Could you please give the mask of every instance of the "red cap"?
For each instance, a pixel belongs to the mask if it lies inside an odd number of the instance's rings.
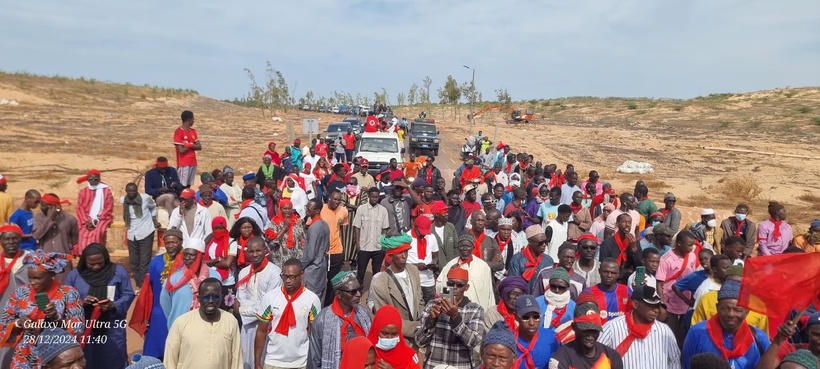
[[[468,270],[464,269],[456,264],[452,266],[447,275],[448,280],[449,279],[455,279],[460,280],[469,281],[469,274]]]
[[[18,225],[14,224],[5,224],[7,225],[0,226],[0,234],[1,234],[5,232],[12,232],[17,234],[22,237],[23,233],[21,229]]]
[[[194,199],[196,198],[196,194],[193,190],[189,189],[185,189],[181,192],[180,197],[180,198],[189,199]]]
[[[443,201],[439,200],[432,202],[431,208],[431,212],[434,214],[446,214],[449,208]]]
[[[429,217],[425,215],[421,215],[415,219],[415,224],[422,236],[426,236],[431,234],[432,221]]]

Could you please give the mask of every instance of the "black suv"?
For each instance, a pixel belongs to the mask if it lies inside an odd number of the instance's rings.
[[[430,119],[417,119],[411,123],[409,130],[410,150],[432,150],[434,156],[438,156],[440,140],[439,137],[439,132],[436,128],[434,120]]]

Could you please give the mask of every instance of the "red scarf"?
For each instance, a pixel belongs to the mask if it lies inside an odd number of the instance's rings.
[[[562,317],[563,317],[567,310],[567,305],[563,306],[565,307],[559,308],[555,308],[552,313],[553,313],[553,317],[551,321],[551,327],[558,328],[561,322]]]
[[[742,227],[745,221],[737,221],[736,217],[735,219],[736,227],[735,231],[735,235],[739,237],[741,236],[741,233]]]
[[[525,270],[522,275],[523,278],[529,282],[537,271],[537,268],[541,261],[543,254],[539,254],[537,258],[533,256],[529,246],[523,248],[522,253],[525,257],[527,261],[525,264]]]
[[[300,220],[296,213],[292,212],[289,221],[289,228],[287,238],[285,245],[288,249],[292,249],[294,245],[295,241],[294,234],[294,227],[299,220]],[[285,220],[280,210],[272,220],[276,224],[282,224],[283,228],[285,225]],[[271,240],[276,238],[278,234],[274,232],[269,228],[265,232],[271,231],[268,235]]]
[[[472,254],[480,258],[483,258],[482,254],[481,245],[485,237],[485,235],[482,230],[480,235],[477,237],[475,237],[474,248]]]
[[[673,207],[674,208],[670,208],[666,209],[666,207],[662,212],[662,213],[665,219],[667,214],[668,213],[673,209],[675,208]]]
[[[0,269],[0,297],[4,294],[9,285],[11,276],[12,268],[17,261],[19,257],[23,255],[23,250],[19,248],[17,254],[12,258],[11,262],[7,265],[5,263],[5,256],[2,257]]]
[[[781,226],[783,222],[782,220],[778,221],[773,218],[771,218],[768,220],[774,224],[774,226],[773,231],[771,235],[772,235],[772,239],[773,241],[777,241],[780,239],[781,235]]]
[[[526,365],[526,369],[536,369],[532,355],[532,350],[533,350],[538,339],[539,333],[537,332],[530,342],[528,347],[524,347],[518,342],[519,338],[518,332],[516,330],[515,334],[516,342],[517,347],[521,353],[514,363],[512,368],[520,368],[522,361],[526,360],[525,361]]]
[[[235,219],[239,219],[239,214],[240,216],[241,211],[248,207],[254,201],[253,199],[249,199],[243,201],[240,207],[240,212],[234,215]]]
[[[725,360],[729,360],[741,357],[745,355],[754,342],[754,338],[753,333],[745,321],[742,322],[734,336],[733,345],[735,349],[729,350],[725,348],[723,337],[723,329],[720,325],[718,315],[716,314],[706,322],[706,329],[712,342],[715,346],[721,352],[722,356]]]
[[[248,274],[238,281],[237,286],[241,286],[250,282],[251,277],[265,269],[269,262],[267,257],[264,257],[260,263],[258,267],[251,266]]]
[[[684,259],[680,269],[675,273],[667,278],[666,280],[669,281],[674,281],[678,279],[683,273],[687,266],[688,265],[689,257],[691,253],[687,253],[684,257]]]
[[[467,259],[463,260],[460,258],[458,258],[457,263],[460,268],[462,265],[466,265],[470,263],[473,259],[473,257],[471,254]]]
[[[305,289],[301,284],[294,295],[289,296],[284,286],[281,287],[282,292],[287,302],[279,322],[275,329],[275,332],[288,337],[290,328],[296,326],[296,319],[293,305],[293,301],[297,300],[301,296]],[[333,304],[336,304],[335,300]]]
[[[630,245],[626,236],[622,236],[619,231],[613,236],[620,251],[617,261],[621,266],[627,259],[626,251]]]
[[[165,289],[169,292],[173,292],[180,288],[193,278],[196,274],[195,270],[200,269],[202,258],[201,253],[197,253],[196,258],[190,268],[184,266],[182,261],[183,253],[179,252],[165,282]],[[172,285],[170,280],[172,275],[181,267],[183,270],[183,275],[176,283]]]
[[[331,311],[343,321],[341,327],[341,336],[339,342],[343,344],[347,342],[348,325],[352,326],[355,333],[359,336],[364,336],[367,334],[362,327],[354,320],[355,314],[355,308],[351,309],[350,316],[345,316],[343,311],[339,303],[338,297],[337,299],[336,297],[331,305]]]
[[[497,241],[499,246],[500,252],[502,252],[503,253],[505,248],[510,241],[511,241],[511,237],[506,240],[507,241],[502,241],[499,235],[497,235],[496,238]]]
[[[414,228],[411,231],[412,236],[417,242],[417,252],[419,260],[423,261],[426,257],[427,247],[427,242],[425,237],[419,236]]]
[[[634,322],[634,313],[629,313],[625,315],[625,320],[628,330],[628,334],[621,343],[617,346],[616,350],[622,358],[625,355],[631,346],[635,339],[645,339],[648,335],[654,323],[644,324]]]
[[[36,299],[35,297],[37,293],[37,291],[29,285],[29,302],[34,308],[30,314],[30,318],[35,321],[47,318],[44,312],[39,310],[37,306]],[[48,297],[49,301],[57,300],[57,294],[61,285],[56,279],[53,279],[51,285],[46,292]]]
[[[504,302],[505,301],[500,301],[497,305],[498,312],[502,315],[503,319],[507,324],[510,329],[513,330],[517,329],[518,324],[513,313],[510,313]]]
[[[582,204],[578,204],[577,206],[572,203],[570,203],[569,206],[573,214],[576,214],[583,209],[583,205]]]
[[[215,245],[216,249],[214,253],[215,258],[226,258],[229,246],[229,232],[226,230],[215,230],[213,233],[213,237],[209,246],[209,248]],[[221,268],[216,268],[217,272],[219,273],[223,280],[227,277],[229,270]],[[210,255],[207,251],[205,255]]]
[[[245,254],[247,243],[254,235],[246,239],[241,233],[237,240],[238,247],[237,252],[237,259],[236,263],[241,266],[245,264],[246,260]]]

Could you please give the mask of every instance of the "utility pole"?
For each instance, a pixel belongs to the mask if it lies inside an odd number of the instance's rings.
[[[469,135],[472,135],[474,122],[474,112],[475,90],[475,69],[472,68],[464,64],[463,67],[472,70],[471,94],[470,101],[470,118],[469,131]]]

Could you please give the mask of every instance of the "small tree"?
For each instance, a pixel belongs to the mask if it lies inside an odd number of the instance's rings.
[[[453,108],[454,116],[458,118],[458,104],[460,99],[462,95],[462,91],[457,82],[451,75],[448,75],[447,79],[445,83],[438,91],[438,95],[442,104],[451,105]]]
[[[397,102],[398,107],[399,106],[404,106],[405,104],[405,97],[404,93],[400,92],[400,94],[399,92],[396,98]]]
[[[418,100],[425,102],[427,105],[427,110],[429,114],[431,107],[430,92],[430,88],[432,84],[432,80],[428,75],[423,81],[423,85],[424,89],[421,92],[421,98]]]
[[[413,83],[410,87],[407,97],[408,103],[408,105],[413,105],[417,102],[416,101],[418,86],[417,84]]]
[[[506,106],[504,107],[508,107],[512,104],[512,100],[508,92],[505,88],[500,88],[495,91],[497,96],[497,100],[500,104]]]

